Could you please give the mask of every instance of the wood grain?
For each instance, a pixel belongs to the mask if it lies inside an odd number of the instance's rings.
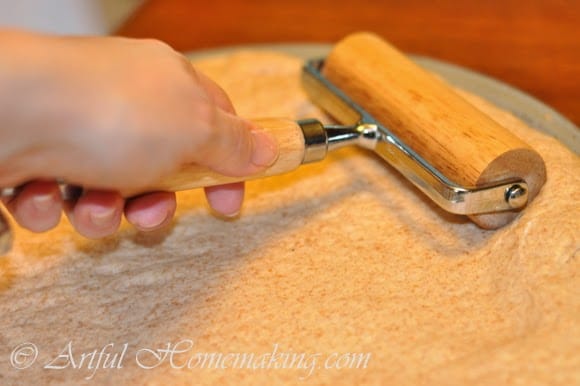
[[[546,0],[523,1],[519,0],[488,1],[470,0],[463,1],[447,0],[376,1],[372,0],[349,1],[343,0],[298,0],[284,3],[268,1],[218,0],[202,3],[189,0],[149,0],[117,32],[122,35],[136,37],[151,37],[163,40],[180,50],[190,50],[237,44],[278,42],[335,42],[349,33],[361,30],[370,30],[382,36],[404,52],[420,54],[462,65],[497,78],[525,91],[557,109],[578,125],[580,119],[580,1]]]
[[[269,119],[255,119],[254,122],[263,130],[267,132],[276,139],[279,149],[278,158],[272,165],[262,172],[249,176],[225,176],[214,172],[205,167],[195,164],[183,166],[178,172],[168,176],[157,183],[140,191],[126,191],[122,194],[128,197],[151,191],[179,191],[224,184],[282,174],[293,170],[301,165],[304,155],[305,147],[302,129],[295,121],[287,119]]]

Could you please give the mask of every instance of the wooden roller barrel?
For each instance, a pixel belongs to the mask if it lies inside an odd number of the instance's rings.
[[[334,46],[324,63],[323,74],[329,80],[433,166],[454,183],[467,187],[478,187],[505,180],[522,178],[528,185],[529,203],[538,193],[546,179],[545,165],[540,155],[524,142],[468,102],[443,81],[424,70],[376,35],[368,33],[357,33],[347,37]],[[508,223],[517,216],[518,210],[471,215],[473,221],[484,229],[495,229]]]

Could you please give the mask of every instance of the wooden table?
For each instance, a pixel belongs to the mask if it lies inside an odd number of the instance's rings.
[[[580,126],[580,1],[536,0],[466,1],[446,0],[390,0],[386,1],[372,0],[345,1],[341,0],[295,0],[288,3],[264,0],[247,1],[241,0],[200,2],[193,0],[149,0],[118,30],[118,34],[133,37],[151,37],[163,40],[180,50],[190,50],[237,44],[283,42],[333,42],[352,31],[369,30],[380,34],[404,51],[424,55],[458,64],[492,76],[519,88],[552,106]]]

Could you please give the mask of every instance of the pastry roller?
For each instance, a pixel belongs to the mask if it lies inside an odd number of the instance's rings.
[[[324,125],[316,120],[263,119],[254,121],[278,140],[279,157],[273,165],[261,173],[244,178],[223,176],[197,165],[184,165],[179,171],[147,189],[137,192],[122,192],[126,196],[161,190],[175,191],[222,184],[280,174],[291,171],[303,164],[323,160],[330,150],[349,145],[356,145],[372,150],[396,169],[439,206],[449,212],[465,215],[482,228],[496,229],[510,222],[536,195],[545,181],[546,176],[545,165],[540,155],[521,140],[465,100],[443,81],[422,69],[378,36],[368,33],[358,33],[348,36],[336,44],[326,58],[308,61],[304,66],[302,80],[310,99],[333,117],[340,125]],[[0,224],[0,249],[9,250],[11,237],[6,221]]]

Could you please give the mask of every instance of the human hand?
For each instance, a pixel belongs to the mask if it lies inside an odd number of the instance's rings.
[[[156,41],[118,38],[59,38],[3,31],[0,35],[0,46],[6,52],[16,52],[0,60],[0,137],[5,148],[0,153],[0,186],[22,185],[17,194],[5,205],[22,226],[37,232],[47,230],[57,225],[63,208],[78,232],[87,237],[96,238],[112,234],[118,228],[123,212],[130,223],[142,230],[152,230],[167,224],[175,212],[175,194],[167,192],[155,192],[128,199],[122,197],[118,191],[138,190],[175,171],[184,163],[196,163],[226,175],[239,176],[254,174],[273,163],[278,153],[274,141],[250,122],[237,117],[227,95],[213,82],[193,68],[187,59],[164,44]],[[216,212],[230,217],[238,213],[243,197],[243,182],[206,189],[207,200]],[[75,203],[63,203],[55,181],[57,177],[86,188],[84,193]]]

